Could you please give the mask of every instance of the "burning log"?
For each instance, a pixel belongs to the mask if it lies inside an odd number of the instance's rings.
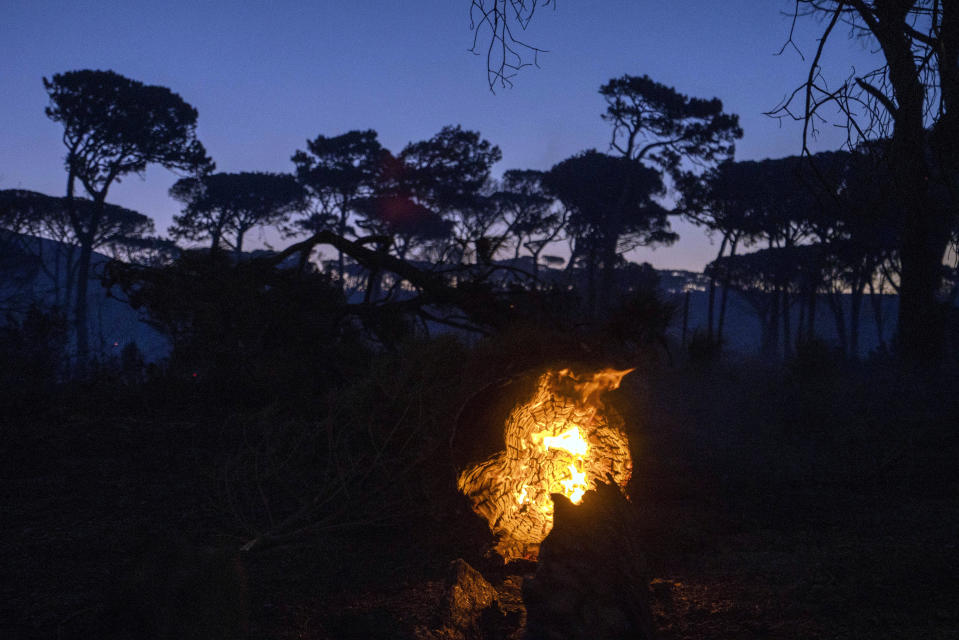
[[[600,398],[603,392],[618,388],[623,377],[632,370],[603,370],[587,376],[578,376],[568,369],[546,372],[539,379],[532,397],[512,410],[506,421],[504,436],[506,449],[463,471],[458,478],[458,488],[469,498],[475,512],[484,517],[498,539],[496,550],[507,561],[519,558],[535,558],[540,544],[550,531],[553,521],[553,503],[549,494],[561,494],[573,504],[579,503],[592,485],[610,477],[617,486],[624,487],[631,476],[632,466],[622,416]]]
[[[527,610],[527,640],[561,639],[565,640],[608,639],[651,639],[653,635],[645,562],[636,542],[636,517],[633,507],[615,484],[598,483],[596,490],[587,491],[580,505],[576,506],[563,494],[552,494],[555,507],[553,528],[541,545],[536,575],[524,583],[523,597]]]

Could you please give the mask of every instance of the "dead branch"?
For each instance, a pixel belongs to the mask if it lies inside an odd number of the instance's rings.
[[[547,51],[520,40],[514,34],[514,24],[524,31],[534,16],[537,7],[551,5],[555,8],[556,0],[471,0],[469,8],[470,29],[474,32],[473,44],[469,50],[476,55],[481,55],[481,32],[488,28],[490,33],[490,39],[485,51],[487,62],[488,85],[493,92],[497,84],[504,88],[512,86],[511,78],[521,69],[528,66],[538,66],[538,55]]]
[[[415,302],[403,301],[405,305],[416,308],[421,315],[425,306],[451,306],[461,308],[468,316],[494,319],[489,313],[495,304],[491,294],[487,295],[475,290],[466,291],[447,284],[447,276],[463,270],[427,271],[384,251],[376,251],[363,246],[372,240],[365,238],[355,241],[348,240],[328,230],[324,230],[266,259],[267,264],[277,265],[293,255],[303,252],[309,253],[318,244],[330,245],[346,254],[371,271],[389,271],[422,291],[422,295]],[[373,309],[384,305],[366,304],[349,306],[354,310]],[[525,271],[505,266],[491,268],[484,278],[497,269],[519,272],[528,275]],[[429,319],[451,324],[443,320],[430,316]],[[469,329],[483,331],[477,324]]]

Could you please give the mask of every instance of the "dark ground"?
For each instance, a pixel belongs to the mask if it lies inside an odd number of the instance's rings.
[[[858,368],[837,374],[817,370],[773,372],[742,363],[705,368],[687,367],[635,374],[619,393],[628,410],[636,469],[631,493],[644,525],[639,533],[649,561],[655,614],[661,638],[959,638],[959,404],[955,377],[916,383],[891,370]],[[211,489],[223,421],[214,416],[183,418],[189,412],[126,403],[120,408],[106,394],[79,407],[45,407],[29,415],[2,418],[3,465],[0,477],[0,638],[79,638],[103,612],[103,603],[145,548],[174,539],[236,549],[244,539],[230,531]],[[380,529],[331,530],[300,544],[270,548],[243,557],[250,586],[250,638],[404,638],[431,624],[448,562],[464,556],[515,602],[525,566],[500,568],[482,559],[483,529],[464,511],[433,520]]]

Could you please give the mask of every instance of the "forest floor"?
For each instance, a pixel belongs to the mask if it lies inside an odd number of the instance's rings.
[[[809,409],[804,401],[834,392],[822,389],[788,401],[785,407],[755,397],[762,389],[746,390],[729,399],[729,384],[740,388],[750,380],[728,380],[728,372],[685,372],[629,385],[636,456],[631,495],[644,524],[638,534],[647,553],[655,618],[662,639],[757,638],[898,638],[959,639],[959,443],[954,415],[887,415],[884,424],[841,425],[848,416],[828,413],[846,402],[841,394]],[[158,419],[123,411],[61,411],[50,407],[39,416],[0,420],[3,464],[0,479],[0,638],[79,638],[144,548],[165,540],[184,539],[201,544],[237,548],[242,539],[227,537],[209,491],[213,442],[203,421]],[[275,547],[243,558],[250,597],[250,637],[267,639],[410,638],[431,625],[449,562],[462,555],[515,603],[529,564],[499,567],[484,561],[472,520],[456,531],[434,521],[403,529],[347,530],[294,546]],[[827,423],[798,433],[794,427],[823,414]]]

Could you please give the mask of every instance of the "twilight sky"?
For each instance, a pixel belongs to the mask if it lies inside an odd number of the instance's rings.
[[[469,0],[307,0],[213,2],[206,0],[3,0],[0,50],[0,189],[24,188],[61,196],[66,188],[60,125],[43,116],[47,98],[40,79],[58,72],[86,68],[112,70],[145,83],[168,86],[199,110],[199,136],[222,171],[292,171],[291,154],[318,134],[335,135],[354,129],[376,129],[383,144],[397,153],[408,141],[428,138],[446,124],[463,124],[501,147],[504,159],[493,169],[497,175],[510,168],[544,169],[586,148],[607,149],[610,129],[599,117],[605,108],[597,88],[613,76],[646,74],[691,96],[721,98],[727,111],[739,114],[745,135],[736,148],[738,160],[794,155],[800,150],[800,125],[763,116],[805,78],[820,26],[806,19],[795,37],[807,63],[792,48],[776,57],[788,34],[790,0],[606,0],[590,2],[559,0],[557,10],[541,9],[524,38],[550,52],[540,57],[541,68],[521,71],[513,88],[490,93],[486,82],[485,58],[470,54]],[[177,176],[153,165],[143,177],[130,176],[112,189],[110,201],[149,214],[164,233],[179,205],[166,194]],[[716,253],[701,229],[673,219],[682,240],[670,247],[638,251],[630,257],[664,268],[701,269]],[[835,79],[870,68],[876,57],[838,32],[827,51],[826,75]],[[826,126],[816,145],[821,150],[840,146],[840,132]]]

